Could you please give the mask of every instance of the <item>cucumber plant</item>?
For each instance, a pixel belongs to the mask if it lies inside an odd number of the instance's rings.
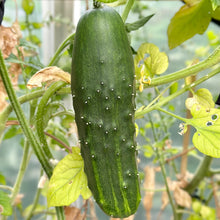
[[[142,119],[147,114],[155,110],[171,116],[183,122],[180,127],[180,134],[185,133],[187,125],[193,125],[197,131],[193,137],[193,144],[203,153],[209,155],[203,158],[194,176],[186,187],[171,194],[167,179],[169,174],[165,169],[164,163],[176,159],[189,151],[178,154],[172,149],[165,149],[164,144],[167,139],[163,138],[164,134],[159,132],[158,126],[150,114],[146,118],[150,126],[138,129],[149,144],[145,149],[150,149],[155,157],[154,162],[159,163],[164,179],[165,187],[172,209],[174,219],[180,219],[183,212],[190,213],[188,219],[195,218],[207,218],[207,212],[215,220],[218,214],[220,204],[216,203],[216,213],[210,204],[211,198],[217,199],[213,183],[218,184],[215,175],[220,173],[220,169],[212,169],[211,164],[213,157],[220,157],[219,144],[219,120],[220,110],[214,107],[213,97],[204,90],[193,90],[193,99],[188,99],[187,107],[191,112],[193,119],[186,119],[166,110],[166,105],[173,99],[190,90],[218,74],[220,70],[219,66],[220,56],[219,38],[209,34],[211,42],[209,49],[216,47],[209,57],[194,65],[164,76],[153,77],[159,74],[164,67],[165,56],[151,43],[141,45],[135,56],[136,80],[134,77],[133,62],[130,49],[121,19],[118,14],[112,9],[100,7],[100,3],[96,3],[96,8],[88,12],[82,17],[77,34],[73,33],[65,39],[45,68],[38,56],[21,58],[22,51],[20,46],[36,51],[35,45],[31,46],[30,41],[37,43],[29,30],[29,38],[21,38],[20,44],[13,47],[9,43],[10,48],[18,50],[20,55],[16,58],[13,53],[0,49],[0,75],[8,96],[11,105],[7,105],[0,114],[0,138],[4,134],[4,139],[20,134],[21,130],[26,138],[24,141],[23,156],[15,183],[13,185],[6,183],[5,173],[0,173],[0,212],[4,219],[12,215],[16,216],[16,206],[26,219],[30,219],[36,215],[54,215],[53,211],[40,204],[41,189],[38,189],[32,205],[23,210],[20,200],[17,205],[14,198],[18,198],[23,179],[32,153],[36,155],[44,171],[50,179],[47,194],[47,205],[56,207],[57,219],[64,220],[65,218],[62,206],[64,206],[66,218],[70,217],[66,209],[77,211],[79,216],[81,210],[87,216],[87,200],[80,210],[70,205],[81,195],[85,201],[92,195],[88,185],[101,208],[109,215],[121,217],[127,216],[135,212],[140,201],[140,197],[136,158],[134,124],[135,95],[134,80],[140,91],[150,87],[155,87],[156,96],[149,99],[149,105],[144,97],[136,99],[139,107],[135,113],[135,119]],[[192,28],[201,34],[204,30],[204,25],[197,21],[204,19],[209,22],[211,17],[218,19],[215,15],[219,14],[220,5],[213,2],[213,9],[210,10],[211,1],[197,1],[193,7],[182,7],[171,22],[171,28],[168,37],[172,43],[169,48],[179,45],[188,35]],[[72,90],[74,105],[81,143],[83,160],[78,147],[69,147],[69,134],[75,134],[71,127],[75,118],[74,114],[59,103],[55,102],[63,94],[71,94],[70,86],[60,89],[65,84],[61,82],[54,83],[48,90],[49,82],[64,80],[63,72],[52,66],[56,65],[64,68],[58,59],[65,58],[66,50],[71,51],[74,43]],[[12,85],[8,69],[11,63],[20,65],[29,78],[32,73],[41,69],[44,73],[42,81],[37,80],[35,87],[44,82],[45,88],[31,91],[25,89],[25,94],[18,98]],[[186,84],[167,95],[168,86],[163,91],[161,85],[177,81],[191,75],[198,75],[195,81]],[[29,16],[33,11],[33,1],[23,0],[23,7],[27,15],[25,25],[19,24],[22,28],[42,27],[39,23],[29,22]],[[57,161],[53,154],[55,147],[53,141],[57,142],[69,152],[53,169]],[[197,201],[192,201],[193,210],[189,209],[185,211],[176,205],[183,207],[185,203],[180,203],[187,197],[177,196],[180,191],[190,198],[196,196]],[[124,26],[127,32],[133,31],[144,25],[148,17]],[[153,196],[149,202],[148,191],[155,188],[143,185],[146,194],[143,200],[144,207],[150,212]],[[125,22],[134,0],[128,0],[122,15],[122,20]],[[202,209],[195,209],[195,203],[208,192],[210,193],[205,205],[200,205]],[[21,107],[23,103],[30,103],[30,116],[26,115]],[[0,39],[2,45],[7,46],[9,35],[2,31],[4,37]],[[161,120],[161,131],[168,131],[164,125],[164,120]],[[17,118],[8,117],[14,109]],[[207,70],[207,75],[201,77],[198,73]],[[7,155],[3,152],[3,168]],[[62,123],[55,125],[57,117]],[[172,163],[176,174],[180,172]],[[99,0],[103,2],[112,2],[115,0]],[[196,194],[194,190],[198,188],[202,190]],[[20,89],[24,91],[25,86],[19,85]],[[208,187],[204,192],[204,181]],[[6,125],[14,127],[5,130]],[[114,6],[123,2],[116,1]],[[1,26],[1,30],[10,30]],[[27,78],[23,74],[24,84]],[[92,205],[91,205],[89,210],[92,215]],[[88,182],[84,171],[84,167],[88,178]],[[143,145],[137,149],[143,150]],[[43,176],[41,183],[46,180]],[[51,72],[44,72],[50,68]],[[33,151],[29,151],[29,144]],[[52,77],[52,72],[57,73]],[[67,78],[66,83],[71,83]],[[170,157],[171,151],[174,157]],[[14,33],[13,38],[18,34]]]

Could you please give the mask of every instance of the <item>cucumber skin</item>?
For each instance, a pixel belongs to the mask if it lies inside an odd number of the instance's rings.
[[[131,215],[136,212],[141,199],[139,185],[139,181],[136,160],[136,149],[134,120],[135,106],[135,80],[133,59],[127,36],[122,19],[118,13],[112,8],[105,7],[87,11],[81,18],[77,26],[74,43],[72,62],[71,87],[73,98],[73,103],[81,148],[81,153],[84,160],[84,169],[88,179],[88,185],[93,194],[94,198],[105,213],[113,217],[118,217],[123,218]]]

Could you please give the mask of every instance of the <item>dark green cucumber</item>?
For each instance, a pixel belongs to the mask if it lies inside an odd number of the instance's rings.
[[[112,8],[105,7],[93,9],[89,11],[82,16],[77,26],[74,43],[72,63],[72,67],[71,84],[76,123],[78,128],[79,138],[81,145],[81,151],[85,165],[84,169],[88,179],[88,185],[96,201],[106,214],[116,217],[125,217],[135,213],[140,201],[140,196],[139,181],[136,160],[136,149],[134,120],[135,106],[135,80],[133,59],[123,22],[119,14]]]

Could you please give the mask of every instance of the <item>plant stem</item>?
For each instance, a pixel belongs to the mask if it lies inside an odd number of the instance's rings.
[[[144,108],[143,110],[135,112],[135,118],[140,118],[144,116],[147,113],[153,110],[156,110],[157,108],[162,106],[168,103],[174,99],[175,98],[181,95],[190,89],[202,83],[220,72],[220,67],[216,68],[216,69],[209,73],[205,76],[197,80],[191,84],[189,85],[185,85],[184,88],[181,89],[169,96],[165,98],[164,98],[155,104],[149,107],[150,108]]]
[[[169,115],[182,121],[186,122],[186,119],[177,115],[170,112],[166,110],[159,107],[156,108],[156,109]]]
[[[48,175],[51,176],[52,172],[52,169],[48,161],[46,161],[45,157],[42,152],[39,144],[36,138],[28,125],[27,119],[26,118],[17,99],[16,95],[11,83],[4,61],[1,50],[0,51],[0,73],[3,83],[8,94],[9,99],[11,102],[12,106],[14,109],[17,116],[19,122],[22,128],[22,129],[28,140],[32,145],[33,148],[38,158],[45,170]]]
[[[38,188],[36,193],[35,196],[35,197],[30,210],[27,215],[26,220],[30,220],[32,218],[34,210],[36,209],[41,193],[41,190],[43,189],[39,188]],[[42,177],[43,173],[41,169],[41,174],[40,174]]]
[[[216,174],[220,174],[220,169],[216,169],[218,168],[214,169],[210,169],[208,172],[206,176],[208,177],[212,176]]]
[[[158,148],[156,148],[156,152],[158,159],[159,157],[159,161],[161,169],[161,170],[164,180],[166,188],[167,193],[169,198],[170,204],[172,208],[173,214],[173,219],[176,220],[177,218],[177,214],[175,205],[173,201],[173,199],[171,195],[171,192],[170,192],[168,183],[167,178],[166,172],[164,164],[164,159],[162,155],[162,153],[161,155]]]
[[[187,150],[190,143],[190,134],[191,126],[187,125],[186,124],[187,128],[186,132],[185,132],[183,137],[182,152],[188,151]],[[180,168],[181,178],[183,179],[185,178],[187,170],[188,154],[183,154],[181,158],[181,170]],[[196,77],[194,76],[189,76],[191,77],[187,77],[185,81],[185,84],[189,84],[193,83],[196,79]],[[189,119],[192,117],[191,113],[189,109],[186,109],[186,118]],[[188,92],[188,98],[192,98],[193,96],[193,90],[192,90]],[[195,91],[195,86],[194,89]]]
[[[67,83],[63,82],[64,81],[57,81],[48,88],[44,94],[38,106],[38,109],[36,115],[36,128],[39,140],[41,142],[43,151],[45,152],[43,153],[47,156],[48,160],[52,158],[53,158],[52,154],[47,143],[47,141],[44,132],[44,115],[46,111],[46,107],[47,103],[53,94]]]
[[[16,180],[15,185],[14,183],[13,191],[11,197],[11,201],[13,206],[13,204],[15,199],[20,190],[21,185],[26,169],[30,159],[31,154],[29,154],[29,144],[27,140],[25,140],[24,146],[23,155],[19,170]]]
[[[206,155],[199,165],[197,170],[193,178],[190,182],[185,188],[186,191],[190,193],[192,193],[203,179],[207,176],[207,174],[209,171],[210,166],[213,159],[212,157]]]
[[[150,84],[145,84],[145,88],[154,87],[160,85],[161,85],[179,80],[188,76],[196,74],[217,64],[220,62],[220,46],[218,46],[213,52],[213,53],[204,60],[194,65],[183,69],[170,74],[155,78],[153,78]]]
[[[9,99],[14,110],[16,114],[17,118],[26,137],[28,142],[30,143],[36,155],[44,170],[48,177],[49,179],[52,175],[52,171],[53,169],[51,165],[44,154],[42,150],[39,142],[29,126],[28,127],[28,122],[21,107],[14,90],[11,82],[9,76],[4,60],[1,49],[0,51],[0,75],[3,83],[7,92]],[[56,207],[57,215],[57,219],[61,220],[65,219],[64,213],[62,207]]]
[[[97,1],[98,0],[93,0],[93,7],[96,8],[100,8],[101,6],[101,2]]]
[[[49,178],[52,174],[52,168],[51,166],[44,155],[39,142],[33,133],[31,129],[28,124],[27,120],[23,112],[19,103],[16,95],[9,77],[8,71],[7,71],[4,60],[2,55],[2,51],[0,49],[0,75],[1,77],[6,90],[10,101],[13,108],[15,112],[22,129],[27,139],[32,146],[35,153],[48,176]]]
[[[0,189],[9,190],[9,191],[13,191],[13,188],[9,186],[5,185],[0,185]]]
[[[45,135],[48,135],[46,136],[50,137],[58,143],[62,145],[66,150],[68,150],[69,153],[72,153],[72,151],[71,147],[70,147],[67,145],[61,140],[53,135],[49,134],[51,133],[45,132],[44,131]]]
[[[122,17],[123,22],[125,23],[125,22],[132,7],[134,3],[134,0],[127,0],[127,3],[121,17]]]
[[[30,210],[26,218],[26,220],[30,220],[32,218],[34,210],[36,209],[39,199],[41,193],[41,189],[39,188],[38,188],[35,196],[34,201]]]
[[[5,128],[5,124],[7,120],[9,115],[12,111],[13,110],[12,105],[9,104],[0,114],[0,143],[2,138],[3,132]],[[18,98],[19,103],[22,104],[38,98],[42,96],[45,92],[45,90],[43,89],[41,90],[35,91],[24,95]],[[71,93],[70,88],[63,88],[58,91],[57,90],[57,94],[69,94]]]
[[[172,198],[171,194],[167,180],[167,177],[165,168],[164,164],[165,164],[164,158],[162,153],[161,155],[159,148],[156,148],[155,153],[156,151],[157,158],[158,158],[161,169],[161,170],[165,184],[167,193],[169,198],[170,204],[172,208],[174,220],[178,219],[177,218],[176,208]],[[155,130],[153,122],[151,119],[151,117],[148,117],[150,123],[152,128],[152,132],[154,137],[155,142],[158,141]]]
[[[58,61],[63,50],[69,45],[73,42],[75,36],[75,32],[74,34],[69,35],[61,44],[59,47],[56,51],[54,55],[48,65],[49,66],[55,65]]]

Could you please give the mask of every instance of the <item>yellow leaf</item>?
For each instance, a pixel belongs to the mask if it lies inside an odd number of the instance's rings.
[[[84,162],[81,156],[80,152],[80,148],[76,147],[72,147],[72,153],[64,157],[57,165],[54,170],[51,178],[49,183],[49,187],[47,195],[48,206],[68,206],[72,203],[76,201],[81,194],[84,199],[88,199],[92,194],[87,185],[87,177],[84,171]]]
[[[147,83],[149,83],[150,78],[153,78],[155,74],[161,74],[167,70],[168,66],[168,58],[165,52],[160,52],[158,47],[156,45],[149,43],[143,43],[139,48],[136,55],[134,60],[135,66],[135,72],[137,77],[137,81],[141,79],[144,84],[145,77],[147,79]]]
[[[193,105],[192,110],[191,108],[191,113],[193,117],[192,119],[187,119],[187,124],[189,124],[193,126],[197,130],[194,134],[193,136],[193,140],[192,140],[195,147],[201,152],[212,157],[220,158],[220,122],[219,115],[220,117],[220,109],[210,108],[206,108],[202,106]]]
[[[50,66],[52,67],[47,67],[43,69],[42,69],[33,75],[29,81],[28,80],[27,87],[29,89],[31,89],[35,87],[42,87],[42,83],[46,83],[46,86],[48,86],[52,83],[58,81],[63,81],[70,84],[71,78],[69,73],[65,72],[61,69],[55,66]]]
[[[191,1],[187,0],[187,4],[181,7],[171,20],[167,31],[169,48],[172,49],[178,46],[184,42],[185,41],[191,38],[196,34],[203,34],[207,28],[211,20],[212,10],[211,0],[193,0]]]
[[[192,109],[193,105],[197,105],[198,109],[201,105],[202,106],[205,108],[214,108],[215,104],[213,100],[212,94],[210,93],[208,89],[202,88],[203,89],[199,89],[194,93],[192,98],[187,98],[185,102],[186,107],[190,110]]]

